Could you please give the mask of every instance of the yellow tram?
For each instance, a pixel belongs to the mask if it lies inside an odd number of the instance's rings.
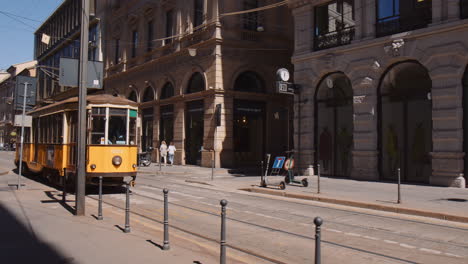
[[[125,176],[133,177],[132,184],[134,184],[137,172],[137,145],[136,141],[137,129],[137,103],[123,98],[105,94],[87,95],[87,131],[86,158],[86,184],[98,184],[98,176],[103,176],[103,184],[108,185],[121,185]],[[25,128],[23,159],[23,170],[36,174],[40,174],[54,182],[60,183],[63,176],[67,172],[67,182],[73,183],[76,175],[76,157],[78,122],[78,97],[74,97],[36,109],[28,113],[33,119],[32,128]],[[15,162],[18,166],[20,145],[17,145]]]

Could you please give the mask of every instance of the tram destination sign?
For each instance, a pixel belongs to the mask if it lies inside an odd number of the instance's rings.
[[[288,94],[294,95],[295,93],[295,86],[293,83],[282,81],[277,81],[276,83],[277,93]]]

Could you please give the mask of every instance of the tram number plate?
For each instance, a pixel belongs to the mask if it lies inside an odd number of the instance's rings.
[[[123,152],[123,150],[119,149],[115,149],[111,150],[111,153],[114,154],[122,154]]]

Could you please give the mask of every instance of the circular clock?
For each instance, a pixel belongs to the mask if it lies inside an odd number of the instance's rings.
[[[290,74],[288,70],[284,68],[281,68],[277,71],[277,75],[280,80],[286,82],[289,80],[290,76]]]

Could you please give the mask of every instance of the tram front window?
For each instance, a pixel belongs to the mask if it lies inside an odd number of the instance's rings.
[[[109,144],[126,145],[127,143],[127,109],[110,108],[109,115],[109,130],[108,142]]]
[[[105,126],[106,108],[100,107],[98,108],[92,108],[92,123],[91,140],[91,144],[104,144],[105,130]]]

